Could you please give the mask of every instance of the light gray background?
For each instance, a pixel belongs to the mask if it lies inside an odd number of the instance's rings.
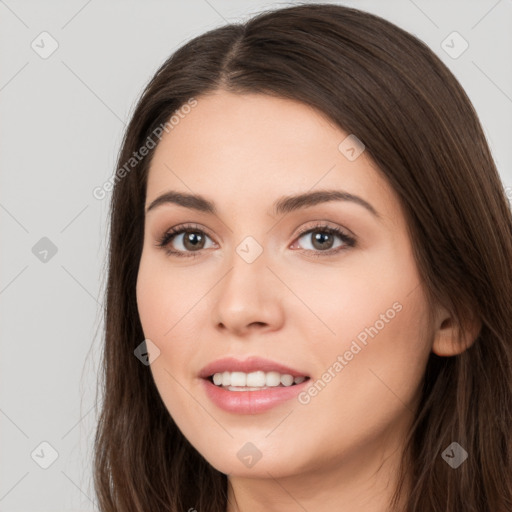
[[[96,200],[91,193],[112,175],[124,128],[140,92],[162,62],[184,41],[227,22],[243,20],[261,9],[282,7],[292,3],[251,0],[133,1],[73,0],[54,2],[0,0],[0,131],[0,218],[2,227],[0,289],[1,318],[0,397],[1,454],[0,473],[0,511],[97,511],[91,477],[91,456],[96,417],[93,407],[102,330],[103,268],[106,244],[108,199]],[[464,87],[478,112],[505,186],[512,185],[511,147],[512,123],[512,0],[468,1],[378,0],[337,2],[379,14],[424,40],[446,63]],[[449,56],[440,45],[452,31],[458,31],[470,46],[457,60]],[[60,47],[45,60],[30,45],[44,31],[48,31]],[[43,263],[31,250],[42,237],[48,237],[58,249],[56,254]],[[48,442],[59,454],[48,470],[37,464],[50,461],[51,450],[41,443]]]

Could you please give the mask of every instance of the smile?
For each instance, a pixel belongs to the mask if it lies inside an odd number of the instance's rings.
[[[232,372],[228,371],[220,372],[213,374],[210,378],[214,385],[233,391],[254,391],[276,387],[287,387],[302,383],[308,378],[305,376],[299,376],[295,377],[290,374],[282,374],[276,371],[265,372],[260,370],[248,373],[237,371]]]

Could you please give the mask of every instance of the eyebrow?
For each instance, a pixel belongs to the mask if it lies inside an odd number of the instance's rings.
[[[380,218],[380,215],[372,205],[359,196],[338,190],[323,190],[281,197],[273,205],[273,213],[276,215],[286,214],[293,211],[313,206],[322,203],[334,201],[345,201],[352,202],[361,206],[368,210],[375,217]],[[169,191],[154,199],[146,209],[146,213],[161,205],[170,203],[201,212],[217,215],[217,210],[213,202],[200,195],[173,191]]]

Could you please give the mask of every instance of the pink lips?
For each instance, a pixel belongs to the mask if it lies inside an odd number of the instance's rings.
[[[278,386],[254,391],[231,391],[216,385],[208,379],[214,374],[229,371],[239,371],[247,373],[260,370],[267,372],[274,371],[284,374],[288,374],[294,377],[308,377],[305,373],[275,362],[257,357],[251,357],[243,361],[232,358],[223,358],[207,365],[201,370],[199,375],[206,394],[213,403],[224,411],[237,414],[255,414],[264,412],[297,396],[309,382],[310,378],[299,384],[285,387]]]

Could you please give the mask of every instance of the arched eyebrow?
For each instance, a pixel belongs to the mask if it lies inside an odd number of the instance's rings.
[[[272,211],[275,216],[289,213],[293,211],[309,207],[326,202],[339,201],[350,201],[363,207],[376,217],[381,218],[380,214],[376,210],[371,204],[359,196],[340,190],[322,190],[294,195],[284,196],[275,201],[273,205]],[[213,201],[211,201],[200,195],[174,191],[168,191],[154,199],[146,209],[146,213],[161,205],[170,203],[201,212],[217,215],[218,211]]]
[[[334,201],[347,201],[355,203],[365,208],[376,217],[380,218],[380,214],[376,210],[371,204],[359,196],[346,192],[338,190],[323,190],[288,196],[280,197],[274,204],[273,209],[274,215],[286,214],[295,210],[313,206],[322,203]]]

